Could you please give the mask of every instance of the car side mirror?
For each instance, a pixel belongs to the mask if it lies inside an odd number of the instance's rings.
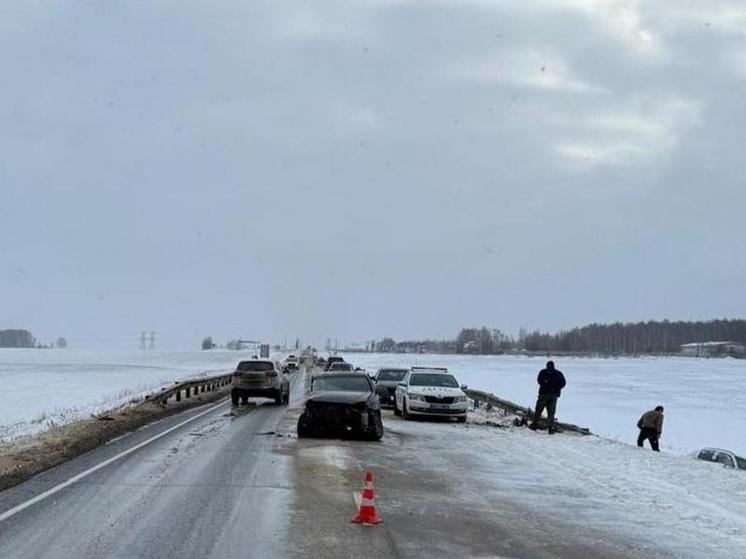
[[[399,381],[398,386],[406,386],[406,383],[402,382],[400,382]]]
[[[468,385],[464,384],[459,387],[463,390],[467,390],[468,389]]]

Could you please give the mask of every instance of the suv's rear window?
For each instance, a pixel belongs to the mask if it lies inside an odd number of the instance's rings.
[[[330,370],[333,371],[352,371],[353,369],[352,365],[348,363],[338,362],[336,362],[331,365]]]
[[[274,370],[274,366],[272,362],[262,361],[243,361],[239,363],[238,368],[239,371],[246,371],[263,372],[270,371]]]
[[[456,380],[452,375],[439,373],[419,373],[415,374],[412,374],[410,381],[410,385],[415,386],[424,386],[447,387],[459,388],[459,386]]]

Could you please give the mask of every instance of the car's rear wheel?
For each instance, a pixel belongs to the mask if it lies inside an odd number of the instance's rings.
[[[283,402],[281,402],[285,405],[288,405],[289,403],[289,388],[288,391],[284,393],[283,398]]]
[[[275,396],[275,404],[278,405],[282,405],[283,401],[283,395],[281,390],[278,390]]]
[[[237,388],[233,388],[231,391],[231,401],[233,406],[238,406],[239,404],[240,396],[239,392]]]
[[[248,405],[248,398],[249,398],[247,394],[241,394],[241,403],[244,405]]]
[[[368,438],[371,440],[381,440],[384,432],[382,420],[380,412],[369,415],[369,419]]]
[[[461,416],[457,417],[457,422],[460,423],[465,423],[467,419],[467,417],[465,416]]]

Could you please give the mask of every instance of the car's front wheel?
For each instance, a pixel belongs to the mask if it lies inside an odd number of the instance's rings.
[[[395,416],[401,416],[402,414],[402,413],[397,404],[397,401],[395,397],[394,400],[394,412]]]
[[[297,426],[297,434],[299,438],[310,437],[313,433],[312,426],[305,413],[303,413],[299,418]]]
[[[408,410],[408,408],[406,399],[404,399],[402,403],[402,417],[406,420],[411,420],[412,418]]]
[[[384,432],[382,420],[380,412],[369,415],[368,439],[373,440],[381,440]]]

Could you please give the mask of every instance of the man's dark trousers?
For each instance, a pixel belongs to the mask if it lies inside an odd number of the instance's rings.
[[[641,428],[637,441],[637,445],[643,448],[643,444],[646,439],[649,440],[651,446],[654,451],[659,451],[659,445],[658,434],[655,429],[647,428]]]
[[[548,429],[554,429],[555,416],[557,404],[557,396],[550,394],[540,394],[537,399],[534,422],[535,423],[540,419],[545,407],[547,411],[547,417]]]

